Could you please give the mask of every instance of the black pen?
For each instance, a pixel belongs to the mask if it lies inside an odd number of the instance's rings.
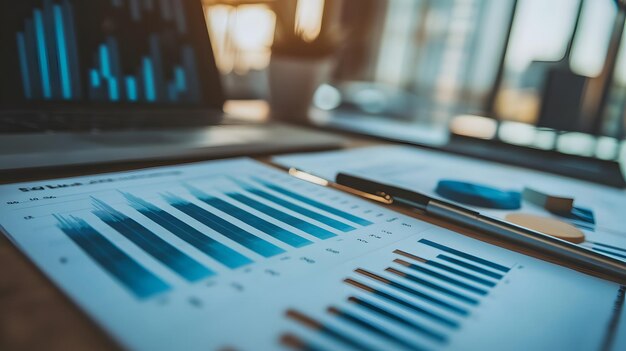
[[[590,249],[523,227],[501,220],[483,215],[476,211],[417,192],[403,188],[370,180],[360,177],[343,173],[338,174],[334,183],[319,177],[292,168],[289,173],[302,179],[321,185],[330,186],[361,196],[388,204],[392,203],[418,210],[426,214],[472,229],[489,234],[495,237],[522,247],[537,251],[559,260],[589,271],[599,273],[613,277],[621,283],[626,283],[626,262],[598,253]]]

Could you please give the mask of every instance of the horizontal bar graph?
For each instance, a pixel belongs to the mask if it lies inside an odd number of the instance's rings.
[[[380,349],[379,344],[371,345],[357,335],[366,334],[388,344],[387,348],[398,348],[416,350],[432,349],[433,345],[444,345],[448,343],[453,333],[458,330],[494,287],[497,282],[481,287],[481,279],[465,272],[472,271],[479,275],[487,275],[481,266],[492,268],[504,273],[511,270],[507,266],[457,250],[451,247],[426,239],[417,241],[446,254],[438,253],[434,259],[426,259],[416,254],[397,249],[392,252],[398,257],[391,261],[395,266],[374,270],[357,268],[352,272],[357,276],[345,278],[342,282],[355,289],[355,294],[326,308],[326,321],[329,317],[334,323],[322,322],[295,310],[289,310],[286,315],[293,320],[339,342],[357,349]],[[459,257],[475,263],[471,267],[460,265],[461,269],[451,268],[439,261],[458,265],[453,256]],[[294,336],[290,343],[298,345],[295,341],[301,341],[302,349],[309,344]],[[412,335],[417,338],[408,339],[405,335]],[[453,261],[447,262],[450,257]]]
[[[433,295],[410,287],[406,285],[390,279],[388,279],[376,274],[359,268],[355,272],[369,278],[394,288],[407,294],[412,295],[421,299],[429,302],[438,307],[442,308],[459,315],[464,316],[468,315],[469,311],[465,308],[459,306],[448,302]]]
[[[436,323],[455,329],[460,327],[459,322],[455,320],[432,311],[432,310],[424,308],[410,301],[405,298],[401,298],[370,286],[354,279],[346,279],[344,282],[371,294],[377,297],[397,305],[413,312],[419,315],[430,319]]]
[[[188,281],[195,281],[206,278],[215,274],[213,271],[202,265],[142,225],[103,202],[97,199],[93,199],[95,208],[94,214],[104,222],[146,252]]]
[[[59,223],[59,228],[88,255],[107,272],[133,293],[137,297],[141,299],[148,298],[161,293],[168,291],[171,287],[165,282],[149,271],[107,239],[84,220],[72,216],[68,217],[56,215],[55,217]]]
[[[371,322],[344,310],[334,307],[329,307],[328,310],[329,313],[362,329],[388,340],[409,350],[418,351],[424,350],[424,348],[399,337],[392,332]]]
[[[470,292],[476,293],[483,296],[487,294],[487,290],[477,287],[454,278],[444,274],[439,273],[433,270],[414,264],[408,262],[400,259],[395,259],[394,262],[418,272],[419,272],[436,279],[455,286]],[[405,253],[399,250],[396,250],[395,253],[401,254]]]
[[[415,255],[410,254],[400,250],[396,250],[395,252],[401,255],[419,262],[421,262],[427,265],[452,274],[458,278],[462,278],[487,287],[496,287],[496,282],[492,280],[481,277],[472,273],[452,267],[448,265],[435,260],[425,259]],[[432,270],[429,270],[423,267],[414,265],[413,269],[431,274]],[[440,275],[436,271],[434,276]],[[455,279],[453,278],[448,278],[449,279]]]
[[[444,255],[438,255],[437,257],[444,261],[446,261],[467,269],[489,277],[497,279],[501,279],[504,275],[499,274],[469,263],[460,260],[453,257],[448,256]]]
[[[422,239],[418,241],[421,243],[438,249],[455,255],[463,258],[495,269],[505,273],[510,270],[510,268],[473,255],[468,254],[441,244],[436,243],[427,239]]]
[[[286,316],[302,324],[334,339],[345,345],[359,350],[368,351],[373,351],[376,349],[371,348],[354,338],[347,336],[331,327],[324,324],[296,310],[287,310]]]
[[[409,274],[393,268],[388,268],[385,270],[396,275],[404,278],[410,281],[429,288],[445,295],[469,304],[474,305],[478,305],[478,300],[470,296],[460,293],[437,284],[421,278],[411,274]]]
[[[387,309],[362,298],[351,296],[347,300],[363,308],[403,325],[403,326],[407,327],[413,331],[418,333],[438,342],[444,343],[448,340],[447,336],[441,333],[407,318],[401,316],[396,313],[391,312]]]

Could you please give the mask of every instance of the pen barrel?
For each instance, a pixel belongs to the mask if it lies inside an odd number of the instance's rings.
[[[622,284],[626,283],[626,263],[618,260],[595,252],[591,250],[548,235],[499,220],[483,216],[474,212],[470,213],[432,200],[427,206],[428,213],[441,218],[481,232],[487,233],[493,236],[526,248],[551,256],[561,262],[570,264],[584,270],[614,277]]]

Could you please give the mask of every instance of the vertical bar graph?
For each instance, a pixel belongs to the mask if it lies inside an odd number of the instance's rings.
[[[94,213],[98,218],[146,252],[188,281],[194,282],[214,275],[215,273],[202,265],[142,225],[103,202],[97,199],[92,199],[96,208]]]
[[[338,209],[294,192],[283,187],[278,186],[260,179],[255,180],[272,190],[322,210],[340,217],[359,225],[366,226],[373,224],[372,222],[349,213]]]
[[[46,38],[45,43],[45,49],[48,54],[48,71],[50,82],[50,91],[52,99],[59,99],[61,96],[61,89],[59,69],[59,62],[58,51],[60,51],[55,33],[55,25],[52,0],[44,0],[43,5],[43,27]]]
[[[293,247],[301,247],[312,244],[312,242],[302,237],[265,220],[246,211],[232,204],[218,198],[210,196],[198,189],[188,186],[188,188],[193,195],[201,201],[261,231]]]
[[[92,259],[107,272],[133,293],[137,298],[144,299],[164,292],[170,289],[169,285],[158,277],[149,271],[103,236],[85,221],[76,217],[65,217],[56,215],[55,217],[59,223],[58,227]]]
[[[51,0],[44,0],[42,8],[33,8],[32,17],[24,20],[24,30],[16,33],[16,46],[20,64],[24,97],[28,99],[59,100],[69,100],[80,97],[80,79],[79,66],[77,58],[77,42],[75,34],[73,12],[71,5],[68,0],[56,3]]]
[[[143,80],[145,91],[145,96],[147,101],[151,102],[155,102],[157,99],[157,94],[155,86],[156,84],[154,76],[154,69],[153,64],[151,59],[147,57],[144,57],[142,63],[143,76]]]
[[[63,20],[63,15],[61,7],[58,5],[54,5],[53,8],[54,12],[55,32],[58,45],[58,50],[57,50],[59,61],[60,73],[63,99],[67,100],[72,99],[70,69],[70,64],[68,54],[68,46],[66,40],[66,32]]]
[[[335,229],[345,232],[355,230],[356,228],[322,214],[299,205],[290,201],[288,201],[262,190],[250,187],[246,187],[245,190],[257,196],[281,206],[310,218],[316,221],[327,225]]]
[[[196,70],[187,64],[175,65],[171,70],[171,80],[166,80],[162,55],[158,36],[153,34],[150,38],[150,54],[141,58],[136,75],[123,74],[121,69],[119,47],[116,38],[110,37],[98,47],[98,53],[94,57],[94,68],[90,69],[91,97],[95,100],[106,101],[149,102],[147,103],[168,102],[198,101],[200,95],[193,92],[192,89],[199,89],[199,86],[191,86],[194,79],[191,72]]]
[[[164,65],[163,58],[161,52],[161,41],[158,35],[154,34],[151,34],[148,39],[149,47],[149,56],[151,61],[152,69],[152,73],[153,85],[155,89],[155,101],[161,101],[168,98],[167,93],[167,83],[164,76]]]
[[[130,76],[125,77],[125,78],[127,97],[128,101],[129,101],[133,102],[138,100],[138,91],[137,82],[135,78],[131,76]]]
[[[251,250],[264,257],[270,257],[286,252],[283,249],[241,228],[198,206],[172,194],[168,194],[163,196],[170,205],[224,236]]]
[[[32,19],[25,19],[25,26],[24,35],[25,39],[27,60],[30,76],[30,86],[33,99],[43,99],[42,73],[40,69],[38,49],[34,23]],[[24,70],[22,70],[22,74],[24,75]]]
[[[328,239],[336,236],[337,235],[330,231],[279,210],[239,193],[227,193],[227,196],[254,209],[272,217],[282,222],[309,234],[321,239]]]
[[[28,60],[27,55],[26,42],[24,33],[21,32],[17,34],[18,50],[20,62],[20,68],[22,72],[22,81],[23,85],[24,93],[27,99],[33,99],[33,94],[31,84],[31,74]]]
[[[46,99],[52,99],[52,90],[50,74],[50,67],[49,58],[46,41],[45,31],[42,12],[40,9],[35,9],[33,16],[35,27],[35,32],[37,44],[38,55],[41,74],[43,91],[43,97]]]
[[[86,42],[102,36],[92,33],[77,33],[75,13],[71,0],[42,0],[40,7],[34,7],[15,33],[15,52],[21,75],[21,90],[26,100],[68,101],[82,99],[85,95],[90,101],[117,103],[117,102],[174,104],[179,103],[199,103],[202,99],[195,48],[191,46],[187,25],[186,4],[180,0],[159,0],[161,11],[157,7],[156,0],[110,0],[111,10],[120,21],[119,26],[127,26],[130,31],[140,33],[138,38],[134,33],[119,33],[108,30],[105,37],[97,42]],[[162,24],[158,30],[146,33],[134,31],[129,22],[135,27],[158,21]],[[128,40],[141,49],[136,51],[129,48]],[[145,45],[136,45],[136,41],[143,41]]]
[[[76,24],[74,20],[74,10],[69,1],[65,0],[61,4],[62,12],[64,20],[63,22],[63,26],[66,39],[65,40],[70,70],[71,90],[71,99],[79,99],[83,97],[82,88],[82,83],[80,71],[80,67],[76,29]]]
[[[123,193],[133,208],[145,216],[169,231],[171,233],[190,244],[203,253],[232,269],[238,268],[254,262],[252,260],[223,244],[202,233],[168,212],[146,201],[127,193]]]

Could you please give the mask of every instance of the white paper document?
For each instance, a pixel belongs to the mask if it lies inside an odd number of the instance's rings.
[[[498,350],[595,350],[611,339],[624,294],[616,284],[493,246],[397,213],[346,194],[298,180],[282,172],[246,158],[136,171],[0,186],[0,224],[5,234],[55,283],[122,345],[132,350],[270,350],[293,349],[320,350]]]
[[[339,172],[344,172],[417,191],[436,198],[441,198],[436,189],[440,181],[452,180],[484,185],[506,191],[521,193],[527,187],[551,194],[573,198],[575,208],[592,214],[590,219],[585,216],[576,216],[566,217],[553,214],[541,207],[522,200],[520,209],[506,210],[475,207],[480,213],[504,220],[507,214],[520,213],[543,216],[567,222],[577,227],[584,233],[585,241],[580,244],[599,252],[626,261],[626,220],[624,216],[626,205],[626,191],[564,177],[526,169],[406,146],[382,146],[321,153],[297,154],[275,157],[274,161],[279,164],[300,169],[333,181]],[[463,203],[458,203],[466,207],[473,207]]]

